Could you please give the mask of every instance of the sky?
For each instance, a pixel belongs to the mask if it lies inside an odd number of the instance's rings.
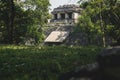
[[[51,7],[50,8],[51,10],[49,11],[51,11],[55,8],[61,5],[68,4],[75,4],[80,0],[50,0]]]

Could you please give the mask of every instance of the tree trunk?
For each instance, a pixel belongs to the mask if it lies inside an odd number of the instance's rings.
[[[102,1],[100,4],[100,25],[102,33],[102,36],[103,46],[106,47],[106,43],[105,30],[103,20],[102,15],[101,11],[102,13]]]
[[[15,9],[14,0],[10,0],[10,23],[9,28],[10,26],[10,32],[9,37],[10,35],[9,40],[10,38],[10,44],[13,44],[14,42],[14,21],[15,13]]]

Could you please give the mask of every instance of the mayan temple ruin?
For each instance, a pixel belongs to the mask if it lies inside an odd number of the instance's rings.
[[[57,27],[53,30],[52,30],[45,40],[45,43],[56,43],[60,44],[58,43],[63,43],[67,38],[68,37],[71,30],[75,24],[76,23],[77,23],[78,18],[80,15],[82,10],[78,5],[72,4],[68,4],[70,5],[63,5],[56,8],[53,8],[55,9],[51,12],[52,16],[52,20],[51,18],[49,25],[51,25],[54,27],[52,28]]]

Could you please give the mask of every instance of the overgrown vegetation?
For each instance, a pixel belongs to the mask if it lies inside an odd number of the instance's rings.
[[[49,0],[31,0],[33,1],[29,0],[0,0],[0,43],[9,44],[18,44],[22,43],[22,44],[28,41],[33,41],[35,45],[35,43],[40,43],[44,37],[43,35],[42,28],[47,22],[47,19],[49,15],[48,16],[49,12],[48,14],[48,8],[50,4],[49,5]]]
[[[77,67],[78,67],[85,64],[94,62],[95,61],[95,57],[98,52],[99,54],[99,52],[102,48],[94,46],[84,47],[73,47],[61,46],[41,47],[37,47],[13,46],[3,45],[5,46],[0,45],[0,79],[3,80],[57,80],[57,78],[61,73],[73,70]]]
[[[74,29],[78,31],[76,32],[82,32],[85,36],[88,41],[88,45],[91,44],[95,44],[93,43],[97,41],[97,43],[94,43],[97,45],[98,42],[98,46],[100,44],[105,47],[105,46],[110,45],[119,45],[120,43],[120,26],[119,28],[120,22],[120,0],[91,0],[83,1],[85,0],[80,0],[80,2],[84,2],[79,6],[83,8],[83,11],[80,17],[79,16],[79,21],[77,25],[77,29]]]

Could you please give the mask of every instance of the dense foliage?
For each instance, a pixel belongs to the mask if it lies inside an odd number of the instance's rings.
[[[25,41],[30,40],[32,39],[35,43],[39,43],[41,40],[42,38],[43,40],[42,28],[47,21],[48,11],[49,4],[49,0],[31,0],[33,1],[29,0],[0,0],[0,43],[14,44],[18,44]]]
[[[83,11],[79,19],[79,21],[77,25],[79,27],[76,27],[81,29],[77,29],[75,30],[79,30],[85,34],[86,39],[88,39],[88,44],[93,44],[95,42],[96,42],[95,44],[103,44],[101,45],[106,46],[108,43],[109,45],[114,43],[119,44],[120,44],[120,26],[119,28],[120,22],[120,1],[118,0],[88,0],[87,2],[83,2],[81,6],[83,9]],[[85,0],[81,0],[79,1],[83,1]]]
[[[85,64],[94,62],[95,61],[95,57],[96,55],[102,48],[94,46],[86,47],[70,47],[62,46],[44,47],[33,47],[17,46],[13,46],[3,45],[5,46],[0,45],[0,79],[3,80],[57,80],[57,78],[61,73],[73,70],[77,67],[78,67]]]

